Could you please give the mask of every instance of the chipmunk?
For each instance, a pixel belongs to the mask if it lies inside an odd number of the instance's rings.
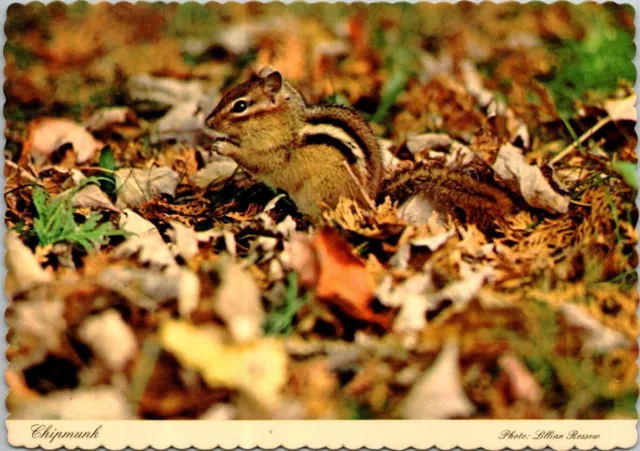
[[[326,104],[315,106],[308,106],[301,94],[285,80],[279,72],[268,65],[248,80],[226,91],[219,102],[205,120],[205,133],[211,137],[213,150],[234,159],[243,170],[269,186],[286,191],[302,212],[318,217],[322,206],[335,207],[341,196],[352,198],[362,205],[380,196],[383,167],[382,151],[374,133],[364,118],[355,110],[341,106]],[[385,185],[384,193],[401,202],[412,192],[423,194],[432,200],[435,207],[458,217],[485,226],[493,219],[509,212],[512,206],[511,199],[498,189],[463,172],[426,166],[399,176]]]
[[[213,140],[213,149],[220,154],[233,158],[243,170],[267,185],[287,192],[301,212],[318,217],[322,203],[334,208],[341,196],[350,197],[360,203],[366,202],[365,194],[374,199],[379,189],[383,170],[382,155],[376,136],[364,118],[355,110],[335,105],[308,106],[301,94],[286,81],[279,72],[267,66],[247,81],[227,91],[205,121],[205,131]]]

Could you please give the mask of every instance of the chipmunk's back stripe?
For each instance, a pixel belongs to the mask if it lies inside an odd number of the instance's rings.
[[[364,152],[346,131],[339,127],[325,123],[319,123],[314,125],[309,123],[310,124],[303,127],[301,133],[303,136],[310,135],[328,135],[342,142],[344,146],[350,150],[350,154],[355,157],[355,161],[363,165],[365,161],[365,156]],[[351,158],[347,160],[351,162]]]
[[[325,124],[333,126],[342,130],[353,140],[362,151],[367,160],[371,159],[371,154],[367,145],[358,133],[346,121],[336,117],[320,116],[308,118],[307,122],[314,125],[320,125]]]
[[[315,133],[311,134],[304,135],[304,145],[326,145],[335,148],[341,152],[349,164],[354,164],[357,162],[357,158],[350,147],[341,140],[327,133]]]

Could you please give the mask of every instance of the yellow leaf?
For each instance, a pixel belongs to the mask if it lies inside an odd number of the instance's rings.
[[[185,368],[195,369],[201,373],[206,383],[212,387],[221,387],[236,388],[242,390],[261,402],[267,407],[276,406],[279,394],[287,379],[287,354],[282,343],[274,339],[262,339],[245,344],[226,344],[217,336],[206,329],[198,327],[184,320],[167,320],[160,325],[159,335],[163,347],[174,355]]]

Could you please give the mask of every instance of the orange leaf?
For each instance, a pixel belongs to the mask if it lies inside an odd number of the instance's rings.
[[[389,315],[374,312],[371,307],[371,303],[374,297],[375,282],[372,274],[367,271],[364,263],[352,254],[350,245],[339,233],[329,228],[325,228],[315,236],[314,242],[320,266],[320,274],[316,289],[317,298],[334,305],[347,314],[359,320],[378,324],[386,328],[391,324]]]

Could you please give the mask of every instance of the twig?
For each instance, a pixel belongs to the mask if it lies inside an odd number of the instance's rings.
[[[591,204],[581,202],[573,200],[570,199],[569,202],[580,206],[591,207]]]
[[[360,192],[368,205],[372,211],[372,212],[376,212],[376,207],[374,203],[371,199],[367,194],[362,185],[353,172],[349,165],[347,161],[342,162],[350,176],[355,182]]]
[[[111,174],[115,174],[117,171],[109,169],[99,167],[95,166],[78,166],[80,167],[76,167],[76,169],[81,170],[87,170],[107,173]]]
[[[600,129],[605,125],[612,121],[612,117],[608,116],[602,119],[588,130],[575,141],[552,159],[550,162],[551,165],[555,164],[578,147],[593,135]]]
[[[37,177],[32,176],[28,171],[17,164],[9,160],[5,160],[5,165],[6,165],[13,168],[20,172],[20,174],[28,180],[32,182],[37,183]]]

